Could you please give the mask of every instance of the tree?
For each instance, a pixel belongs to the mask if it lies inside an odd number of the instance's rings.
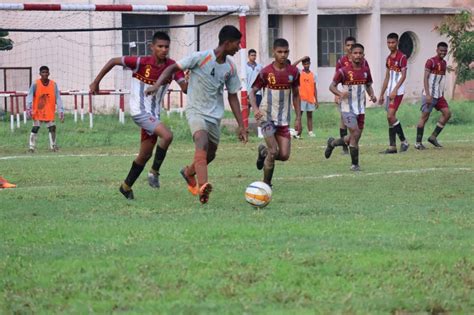
[[[450,46],[449,52],[453,57],[456,64],[455,70],[456,80],[456,84],[461,84],[467,81],[474,79],[474,70],[469,67],[470,63],[474,61],[474,35],[472,19],[472,12],[464,10],[459,14],[445,17],[439,26],[435,26],[435,30],[448,38]],[[453,90],[453,97],[454,93],[455,84]]]
[[[9,33],[0,29],[0,51],[3,50],[11,50],[13,47],[13,41],[10,39],[4,37],[7,37]]]

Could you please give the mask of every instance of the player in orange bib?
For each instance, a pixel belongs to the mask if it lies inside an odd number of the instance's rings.
[[[56,136],[55,113],[57,108],[62,123],[64,120],[64,110],[58,87],[54,81],[49,79],[50,72],[48,66],[41,66],[39,70],[40,74],[40,78],[33,83],[29,90],[26,101],[27,103],[28,114],[33,120],[33,125],[29,139],[29,152],[33,153],[36,149],[37,134],[41,126],[41,122],[45,123],[49,131],[50,149],[55,153],[58,149],[56,142]]]

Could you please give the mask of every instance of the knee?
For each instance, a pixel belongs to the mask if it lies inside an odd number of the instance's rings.
[[[289,159],[290,155],[287,153],[283,154],[280,154],[279,159],[282,161],[287,161]]]
[[[166,134],[161,137],[163,144],[165,144],[167,147],[173,140],[173,134],[170,132]]]
[[[448,121],[451,117],[452,115],[450,111],[447,111],[447,112],[443,114],[443,115],[445,119],[445,121]]]
[[[216,157],[216,153],[214,152],[208,152],[207,157],[207,162],[208,164],[212,162],[215,158]]]
[[[33,126],[31,132],[36,134],[36,132],[37,134],[40,128],[40,126]]]
[[[278,153],[278,150],[275,148],[267,148],[267,157],[272,160],[276,160],[275,159]]]

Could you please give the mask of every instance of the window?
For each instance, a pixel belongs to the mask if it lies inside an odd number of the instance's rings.
[[[280,24],[280,16],[278,15],[268,15],[268,47],[269,57],[273,57],[273,44],[274,40],[280,37],[280,30],[279,32]]]
[[[160,30],[165,32],[169,31],[166,29],[149,28],[151,29],[129,30],[122,30],[122,50],[124,56],[131,55],[131,56],[138,55],[145,55],[149,54],[148,45],[151,41],[155,32]],[[151,26],[164,25],[169,25],[169,16],[163,15],[153,15],[131,14],[122,14],[122,26],[125,27]]]
[[[418,42],[418,40],[416,34],[410,31],[407,31],[402,34],[399,39],[399,50],[403,52],[407,57],[407,59],[411,59],[409,58],[414,56],[416,52],[416,46]]]
[[[318,16],[318,67],[334,67],[339,58],[344,55],[344,41],[347,36],[356,36],[356,15],[334,15],[332,16]]]

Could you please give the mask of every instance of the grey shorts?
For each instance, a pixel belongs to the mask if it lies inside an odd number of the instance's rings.
[[[33,126],[37,126],[37,127],[41,126],[41,123],[44,123],[48,128],[54,126],[55,126],[55,122],[54,120],[52,121],[44,121],[34,120],[33,122]]]
[[[220,121],[217,123],[212,122],[205,119],[200,115],[195,114],[191,114],[187,113],[187,118],[190,129],[193,136],[198,131],[204,130],[208,133],[209,141],[215,144],[219,144],[220,138]]]
[[[132,116],[133,121],[144,130],[149,135],[153,135],[156,128],[161,122],[160,119],[147,112],[141,112],[141,113],[134,116]]]
[[[361,114],[357,115],[353,113],[349,112],[342,112],[341,115],[344,125],[351,129],[353,129],[357,126],[360,130],[364,129],[365,119],[365,114]]]
[[[311,112],[315,110],[315,104],[314,104],[301,100],[301,111],[306,112]]]

